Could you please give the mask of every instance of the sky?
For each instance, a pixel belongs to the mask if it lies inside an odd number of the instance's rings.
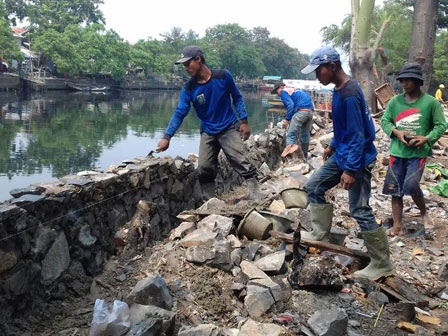
[[[191,29],[203,37],[206,29],[219,24],[236,23],[247,29],[255,27],[266,27],[270,32],[272,37],[277,37],[284,40],[289,46],[296,48],[302,53],[311,54],[313,50],[321,46],[322,37],[320,33],[321,28],[333,24],[340,25],[345,15],[350,13],[350,0],[294,0],[290,1],[244,0],[210,0],[190,1],[168,0],[104,0],[104,4],[99,7],[103,11],[106,21],[106,28],[114,30],[123,38],[132,43],[150,37],[161,40],[160,34],[168,32],[175,26],[180,28],[185,32]],[[376,4],[383,1],[377,0]]]

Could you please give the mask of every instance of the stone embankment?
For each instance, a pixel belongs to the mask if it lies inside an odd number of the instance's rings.
[[[107,172],[89,171],[65,177],[53,183],[32,185],[28,188],[12,190],[12,199],[0,205],[0,305],[2,309],[1,319],[38,304],[63,288],[58,288],[59,280],[72,274],[93,276],[98,273],[104,263],[114,252],[114,234],[135,214],[139,200],[148,201],[152,208],[149,241],[156,241],[166,236],[177,224],[176,215],[186,209],[194,209],[200,202],[201,194],[195,171],[198,158],[192,155],[188,159],[148,157],[126,161],[119,165],[110,167]],[[272,129],[256,136],[246,142],[252,160],[258,167],[265,164],[273,168],[278,162],[284,141],[283,130]],[[220,155],[220,170],[217,188],[222,191],[243,183],[242,179],[230,168],[224,157]]]

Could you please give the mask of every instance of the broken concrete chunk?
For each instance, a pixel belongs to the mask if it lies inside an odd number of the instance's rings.
[[[183,222],[176,228],[171,231],[169,239],[172,240],[176,239],[180,239],[192,232],[196,229],[196,226],[194,222],[184,221],[186,222]]]
[[[210,248],[202,246],[190,246],[186,251],[186,259],[190,262],[197,263],[201,264],[213,259],[215,255],[214,251]]]
[[[276,302],[279,302],[283,300],[283,292],[280,286],[275,282],[269,278],[264,278],[266,279],[254,279],[249,281],[248,285],[255,285],[263,287],[269,289],[271,294]]]
[[[215,214],[213,214],[208,216],[203,219],[197,224],[197,228],[206,231],[211,231],[221,233],[225,237],[230,234],[230,233],[233,228],[233,219],[231,218]]]
[[[148,277],[139,281],[125,299],[128,304],[136,303],[144,305],[153,305],[165,309],[172,309],[173,301],[167,286],[164,279],[159,275]]]
[[[57,279],[68,267],[70,263],[70,256],[68,244],[64,233],[62,231],[59,235],[54,242],[52,246],[47,253],[42,263],[42,269],[41,273],[43,281],[49,281],[51,282]]]
[[[335,308],[331,309],[328,309],[317,311],[308,319],[308,323],[313,332],[318,336],[336,336],[345,335],[347,331],[348,320],[348,316],[344,309],[340,308]]]
[[[269,323],[259,323],[249,318],[243,325],[240,330],[239,336],[285,336],[290,334],[286,329],[282,327],[275,324]]]
[[[271,294],[270,289],[253,285],[249,285],[247,288],[247,295],[245,296],[244,303],[247,310],[249,314],[253,319],[259,317],[269,310],[275,302],[275,301]]]
[[[279,274],[282,269],[284,265],[285,259],[285,251],[280,251],[268,255],[254,262],[254,265],[258,267],[261,270],[265,272],[271,272],[277,274]]]
[[[183,326],[179,331],[178,336],[219,336],[220,334],[220,328],[212,324],[204,324],[194,327],[189,327]]]
[[[218,234],[215,232],[211,232],[198,229],[190,233],[182,239],[180,243],[183,247],[198,246],[206,246],[210,247],[214,246],[215,242],[215,240]]]

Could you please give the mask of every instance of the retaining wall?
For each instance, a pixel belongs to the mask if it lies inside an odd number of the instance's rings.
[[[106,172],[91,172],[65,177],[54,183],[33,185],[28,188],[11,192],[15,198],[0,204],[0,324],[12,317],[57,296],[61,292],[71,291],[75,295],[84,295],[89,291],[89,286],[82,286],[80,279],[97,274],[106,260],[114,253],[114,233],[132,218],[139,200],[146,200],[152,203],[150,227],[152,241],[160,240],[178,224],[175,216],[183,210],[195,208],[200,204],[200,189],[195,170],[196,159],[140,158],[112,167]],[[249,158],[258,167],[265,162],[272,170],[277,164],[284,145],[284,130],[273,128],[246,141]],[[219,191],[229,191],[232,185],[240,185],[244,181],[231,169],[221,152],[220,158]]]

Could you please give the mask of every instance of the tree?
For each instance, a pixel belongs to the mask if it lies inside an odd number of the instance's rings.
[[[423,1],[415,1],[414,6],[414,11],[412,29],[411,42],[409,50],[409,61],[418,63],[422,66],[424,82],[423,89],[424,93],[428,90],[432,77],[433,68],[434,46],[436,34],[437,18],[438,0],[427,0]]]
[[[446,46],[448,45],[448,31],[442,31],[436,38],[434,58],[434,79],[440,83],[446,83],[448,79],[448,50]]]
[[[10,27],[8,20],[4,19],[7,15],[2,1],[0,1],[0,57],[5,59],[10,62],[12,59],[21,60],[23,58],[21,54],[18,46],[15,42]]]

